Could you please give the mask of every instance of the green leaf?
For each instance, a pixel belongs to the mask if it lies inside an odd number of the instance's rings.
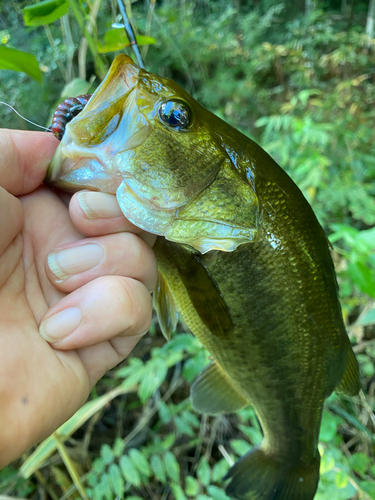
[[[373,308],[368,311],[359,319],[358,324],[363,326],[375,324],[375,308]]]
[[[180,467],[173,453],[169,451],[168,450],[164,456],[164,460],[166,472],[170,479],[176,483],[180,483]]]
[[[207,459],[203,457],[201,460],[197,470],[197,476],[200,481],[204,486],[208,486],[210,482],[211,472]]]
[[[185,479],[185,490],[187,495],[194,497],[198,494],[199,490],[199,484],[197,480],[193,477],[188,475]]]
[[[185,434],[191,437],[195,437],[195,432],[191,426],[180,416],[177,416],[174,418],[174,422],[177,430],[179,434]]]
[[[113,453],[115,457],[120,457],[123,453],[125,446],[124,440],[120,438],[116,438],[116,439],[113,446]]]
[[[350,466],[354,471],[360,473],[358,474],[363,474],[365,473],[370,462],[370,458],[364,453],[355,453],[349,457],[349,462]]]
[[[103,458],[97,458],[93,463],[93,468],[98,475],[100,475],[105,471],[106,467],[106,466],[105,462]]]
[[[166,481],[166,477],[163,463],[160,456],[158,455],[152,455],[150,462],[151,467],[157,480],[164,484]]]
[[[350,262],[348,265],[348,272],[350,277],[362,292],[367,293],[370,297],[375,297],[375,282],[372,270],[367,267],[366,265],[361,262]]]
[[[336,486],[340,489],[345,488],[347,485],[349,480],[349,476],[347,472],[343,470],[341,470],[336,474],[335,478],[335,482]]]
[[[319,439],[320,441],[327,442],[331,441],[335,437],[337,433],[337,429],[339,422],[335,416],[331,413],[327,411],[324,411],[320,430]]]
[[[129,452],[129,456],[132,462],[136,468],[139,472],[147,477],[150,477],[151,473],[150,467],[148,461],[142,452],[134,448],[132,448]]]
[[[46,0],[32,5],[26,6],[23,10],[24,21],[27,26],[39,26],[49,24],[60,18],[68,12],[69,6],[67,0]]]
[[[192,382],[196,377],[197,375],[201,373],[203,369],[207,364],[207,352],[203,349],[198,352],[198,354],[191,358],[185,361],[183,368],[182,375],[188,382]]]
[[[125,484],[118,465],[116,464],[112,464],[109,468],[109,474],[112,484],[112,486],[113,490],[118,497],[123,498],[124,492]]]
[[[210,485],[207,489],[208,492],[211,496],[213,500],[231,500],[225,493],[222,489],[216,486],[212,485]]]
[[[137,487],[139,487],[141,483],[141,481],[139,473],[134,467],[132,462],[128,457],[128,456],[123,455],[120,459],[119,463],[123,476],[125,479],[127,481],[131,484]]]
[[[164,381],[167,374],[168,369],[166,365],[162,363],[161,364],[159,359],[157,362],[150,363],[146,366],[148,370],[142,380],[140,384],[139,391],[139,396],[142,403],[144,403],[160,386]]]
[[[179,484],[172,484],[170,485],[175,498],[175,500],[187,500],[187,498]]]
[[[230,443],[233,450],[237,455],[242,456],[246,454],[247,452],[251,450],[252,446],[247,442],[239,439],[240,440],[232,440]]]
[[[375,500],[375,482],[373,481],[361,481],[360,484],[361,489],[366,493],[368,494],[371,499]]]
[[[113,452],[111,448],[108,444],[103,444],[100,451],[101,456],[106,464],[108,465],[114,461],[114,456]]]
[[[230,466],[227,461],[224,458],[215,464],[212,470],[212,480],[213,482],[217,482],[221,481],[228,471],[230,467]]]
[[[129,40],[125,33],[124,29],[112,29],[107,31],[104,36],[104,43],[98,42],[98,49],[99,53],[104,53],[117,51],[129,46],[130,46]],[[138,46],[145,45],[155,44],[157,42],[154,38],[146,36],[137,36],[136,39]]]
[[[38,63],[34,55],[14,49],[7,47],[0,46],[0,70],[11,70],[25,73],[40,83],[42,82],[42,72],[40,71]]]
[[[160,442],[161,447],[165,450],[169,450],[173,445],[175,442],[176,438],[174,434],[170,433]]]
[[[101,478],[101,480],[97,488],[100,492],[101,496],[108,500],[113,500],[112,484],[111,483],[110,476],[107,474],[103,474]]]
[[[320,474],[324,474],[332,470],[335,465],[335,461],[333,456],[328,453],[325,453],[321,459],[320,468]]]

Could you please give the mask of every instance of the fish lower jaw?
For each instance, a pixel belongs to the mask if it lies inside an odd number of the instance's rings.
[[[176,218],[178,208],[174,207],[170,208],[166,207],[162,207],[148,199],[143,199],[131,186],[128,177],[120,185],[116,192],[117,200],[123,213],[128,220],[136,226],[150,233],[160,236],[165,236],[169,228]]]

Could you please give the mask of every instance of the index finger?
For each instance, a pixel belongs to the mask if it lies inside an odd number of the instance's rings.
[[[0,186],[13,195],[17,196],[29,193],[33,191],[42,183],[47,171],[48,165],[52,158],[55,150],[59,142],[52,134],[44,132],[24,131],[16,130],[0,129]]]

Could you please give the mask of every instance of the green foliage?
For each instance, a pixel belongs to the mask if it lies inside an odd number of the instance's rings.
[[[32,54],[9,48],[0,46],[0,70],[7,70],[20,71],[24,72],[36,80],[36,81],[41,82],[42,78],[42,74],[37,63],[36,57]]]
[[[55,21],[67,13],[69,8],[69,4],[67,0],[45,0],[36,4],[27,6],[23,9],[24,21],[27,26],[37,26],[46,25],[51,23]]]

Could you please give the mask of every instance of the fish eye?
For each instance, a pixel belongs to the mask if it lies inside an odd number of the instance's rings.
[[[177,130],[186,129],[190,124],[190,111],[187,106],[183,103],[179,101],[170,100],[165,102],[160,106],[159,111],[159,116],[162,121],[171,127]]]

